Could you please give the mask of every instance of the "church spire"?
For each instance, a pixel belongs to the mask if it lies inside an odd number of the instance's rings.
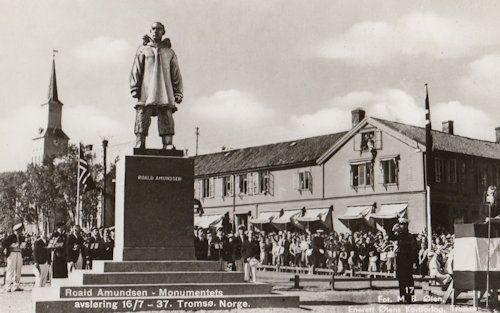
[[[49,101],[59,101],[58,97],[57,84],[56,75],[55,64],[55,60],[53,55],[52,69],[50,81],[49,85],[48,98]]]

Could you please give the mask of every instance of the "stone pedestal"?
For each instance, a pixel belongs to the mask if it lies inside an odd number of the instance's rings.
[[[177,152],[170,152],[161,150],[142,155],[124,156],[117,166],[116,195],[115,259],[111,261],[94,261],[92,270],[74,270],[67,279],[52,280],[51,287],[36,288],[32,290],[35,313],[46,313],[61,312],[70,313],[93,312],[97,313],[134,312],[153,312],[175,310],[238,310],[248,308],[298,308],[299,296],[273,294],[271,284],[243,282],[244,274],[240,272],[227,272],[221,261],[194,261],[193,218],[193,159],[184,158]]]
[[[133,151],[144,155],[134,155],[122,157],[117,165],[116,186],[116,224],[114,260],[119,261],[176,260],[194,260],[193,232],[194,164],[192,159],[182,157],[182,151],[176,150],[155,150],[150,149]]]

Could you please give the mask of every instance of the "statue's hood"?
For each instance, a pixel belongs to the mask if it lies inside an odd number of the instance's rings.
[[[143,45],[147,45],[157,47],[162,47],[171,48],[171,43],[169,38],[165,38],[161,41],[159,43],[155,43],[153,39],[148,35],[145,35],[143,38]]]

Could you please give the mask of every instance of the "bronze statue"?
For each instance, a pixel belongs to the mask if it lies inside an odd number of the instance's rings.
[[[134,132],[136,136],[136,148],[145,149],[145,142],[152,116],[158,116],[158,127],[159,135],[162,137],[163,149],[176,149],[173,145],[174,126],[173,113],[177,110],[176,103],[181,103],[183,96],[183,86],[177,58],[175,53],[171,48],[171,44],[169,38],[161,39],[165,33],[165,28],[163,24],[159,22],[155,22],[151,25],[150,34],[143,36],[143,45],[138,48],[134,61],[130,77],[130,84],[132,97],[138,100],[135,105],[136,115]]]

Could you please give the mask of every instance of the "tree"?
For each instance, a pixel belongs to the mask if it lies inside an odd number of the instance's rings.
[[[0,173],[0,229],[9,230],[16,222],[25,221],[32,222],[34,216],[33,212],[29,206],[25,206],[23,202],[24,198],[24,188],[26,180],[26,176],[24,172],[8,172]]]
[[[0,173],[0,226],[4,224],[9,225],[16,219],[36,224],[40,230],[41,227],[46,233],[58,222],[68,223],[75,222],[76,210],[77,186],[78,148],[71,144],[66,155],[49,161],[43,164],[29,164],[25,172],[7,173]],[[97,208],[99,200],[101,182],[98,179],[97,188],[81,194],[83,218],[88,226],[95,226]],[[95,155],[88,155],[87,159],[93,177],[102,176],[102,166],[93,162]]]

